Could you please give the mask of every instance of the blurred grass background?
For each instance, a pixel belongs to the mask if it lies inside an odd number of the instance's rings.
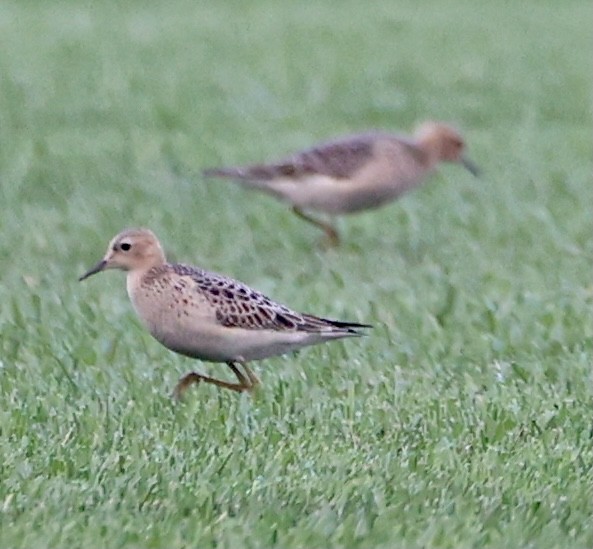
[[[591,359],[592,337],[591,224],[591,5],[585,2],[353,2],[282,3],[269,1],[174,2],[3,2],[0,8],[0,256],[0,545],[4,547],[198,547],[591,547]],[[79,286],[75,279],[102,255],[109,239],[125,226],[152,227],[173,258],[229,274],[300,310],[376,325],[369,338],[319,347],[257,365],[264,386],[255,400],[199,386],[179,408],[167,398],[179,375],[193,368],[224,375],[224,366],[195,363],[162,349],[140,326],[126,297],[123,276],[111,272]],[[407,131],[426,118],[453,121],[465,131],[471,157],[484,169],[477,181],[456,166],[448,166],[427,185],[387,208],[340,220],[344,246],[327,252],[319,246],[319,233],[273,199],[197,175],[203,167],[273,159],[326,138],[371,127]]]

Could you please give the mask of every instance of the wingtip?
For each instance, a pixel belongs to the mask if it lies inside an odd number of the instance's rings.
[[[366,325],[361,325],[354,327],[350,327],[347,331],[353,335],[360,336],[367,336],[368,332],[364,330],[367,330],[373,328],[373,326],[364,324]]]
[[[348,333],[350,333],[353,335],[366,335],[366,332],[362,330],[372,329],[374,327],[372,325],[368,324],[330,320],[327,321],[336,328],[344,330]]]

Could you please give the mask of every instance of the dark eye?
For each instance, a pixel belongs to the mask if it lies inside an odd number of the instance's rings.
[[[129,251],[131,248],[131,244],[127,242],[123,242],[122,244],[121,242],[120,249],[123,251]]]

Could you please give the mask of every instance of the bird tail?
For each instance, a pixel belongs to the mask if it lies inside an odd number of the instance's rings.
[[[227,178],[231,178],[254,187],[267,187],[266,183],[271,182],[280,177],[293,173],[287,165],[281,164],[276,165],[256,165],[237,167],[224,167],[205,169],[202,173],[204,177]]]
[[[204,177],[223,178],[236,178],[240,179],[246,177],[245,170],[239,167],[222,167],[218,168],[212,168],[206,169],[201,172]]]
[[[331,320],[327,320],[331,325],[339,329],[342,329],[354,335],[367,335],[363,330],[370,329],[374,326],[367,324],[349,322],[346,322]]]
[[[354,336],[362,336],[367,334],[362,330],[373,328],[373,326],[368,324],[364,324],[352,322],[348,322],[340,321],[329,319],[314,317],[317,321],[321,322],[325,325],[336,329],[336,331],[346,334]]]

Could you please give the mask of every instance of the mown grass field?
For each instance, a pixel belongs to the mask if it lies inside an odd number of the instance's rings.
[[[461,0],[283,3],[271,1],[174,2],[3,2],[0,8],[0,411],[0,547],[86,547],[285,547],[592,547],[592,249],[591,6],[585,1],[469,2]],[[231,275],[298,309],[376,326],[368,338],[334,343],[256,365],[264,387],[254,399],[200,385],[180,407],[168,398],[179,376],[193,368],[225,377],[227,367],[190,361],[165,350],[146,333],[131,310],[122,273],[104,273],[80,285],[76,278],[101,257],[111,236],[127,226],[148,226],[158,234],[172,257]],[[427,185],[387,208],[339,221],[344,247],[326,252],[319,245],[320,234],[273,199],[198,176],[203,167],[271,159],[335,135],[374,127],[406,131],[426,118],[454,121],[465,131],[470,155],[485,173],[479,181],[457,166],[447,166]]]

